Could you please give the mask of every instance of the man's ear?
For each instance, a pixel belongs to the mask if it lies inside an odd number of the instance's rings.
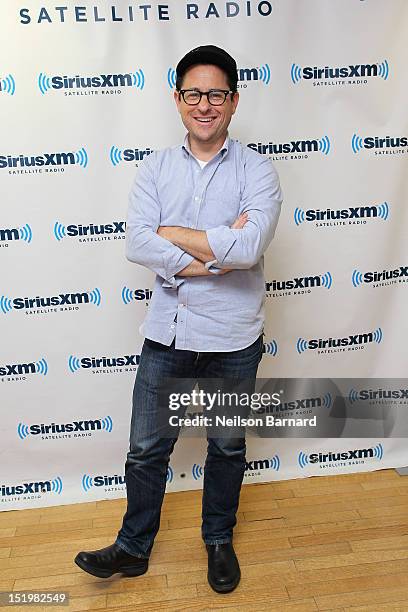
[[[232,113],[234,114],[238,105],[239,99],[239,93],[235,91],[232,97],[232,104],[233,108]]]
[[[180,96],[178,91],[174,91],[173,95],[174,97],[175,102],[178,110],[180,113]]]

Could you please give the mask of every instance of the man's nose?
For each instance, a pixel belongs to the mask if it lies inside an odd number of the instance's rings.
[[[198,109],[203,113],[207,112],[210,108],[211,106],[209,103],[206,95],[202,95],[201,99],[198,105]]]

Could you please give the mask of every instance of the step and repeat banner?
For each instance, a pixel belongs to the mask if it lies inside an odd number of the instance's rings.
[[[150,302],[154,274],[126,260],[124,252],[128,193],[139,165],[152,151],[180,143],[185,135],[173,99],[176,62],[189,50],[201,44],[215,44],[228,50],[237,59],[240,100],[229,134],[273,161],[280,176],[285,198],[276,236],[265,257],[266,301],[265,352],[258,374],[263,378],[308,378],[304,391],[281,407],[286,416],[306,415],[311,404],[327,414],[336,393],[315,394],[313,378],[366,378],[366,384],[349,384],[347,414],[351,415],[357,397],[375,414],[388,396],[404,411],[408,406],[407,391],[391,379],[405,376],[407,365],[407,322],[408,136],[406,60],[408,6],[405,0],[195,0],[166,0],[145,4],[124,0],[2,0],[0,10],[0,263],[0,390],[1,396],[0,511],[125,497],[124,466],[128,445],[132,391],[143,339],[138,331]],[[408,460],[405,438],[390,438],[380,418],[372,437],[339,438],[322,428],[312,437],[249,438],[245,483],[406,466]],[[202,487],[205,440],[183,438],[176,447],[168,473],[168,491]]]

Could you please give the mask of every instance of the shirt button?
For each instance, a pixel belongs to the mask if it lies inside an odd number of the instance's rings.
[[[184,304],[182,303],[181,302],[180,307],[184,307]]]
[[[200,198],[197,196],[193,199],[197,202],[198,202]]]
[[[176,327],[173,325],[171,325],[170,328],[173,329]]]

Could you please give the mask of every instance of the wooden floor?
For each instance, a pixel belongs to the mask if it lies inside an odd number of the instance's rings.
[[[314,610],[353,611],[408,611],[408,477],[400,477],[393,469],[370,473],[331,476],[243,486],[234,543],[242,569],[241,583],[233,593],[218,595],[211,590],[206,581],[206,552],[199,535],[201,491],[172,493],[166,496],[162,517],[162,525],[152,554],[148,574],[137,578],[122,578],[118,575],[106,580],[95,578],[81,571],[72,561],[78,550],[94,550],[111,544],[116,536],[125,507],[125,499],[2,513],[0,517],[0,590],[64,590],[70,593],[69,607],[13,607],[6,610],[35,610],[184,611],[227,610],[231,612],[256,610],[305,612]]]

